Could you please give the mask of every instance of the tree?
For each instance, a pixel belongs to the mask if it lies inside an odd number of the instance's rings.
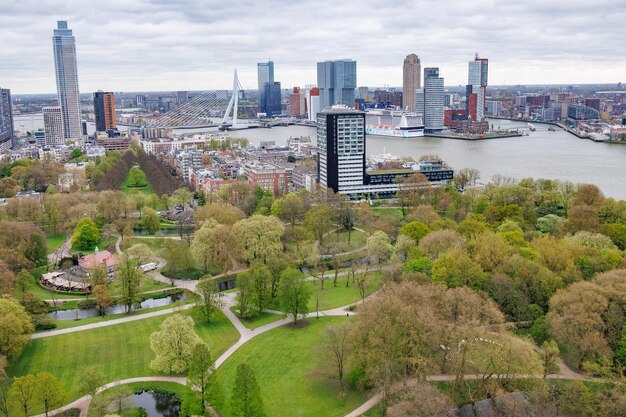
[[[160,229],[160,218],[156,211],[149,207],[144,207],[141,211],[141,226],[145,229],[150,233],[154,233]]]
[[[150,339],[150,347],[155,352],[156,356],[150,364],[152,370],[168,373],[180,373],[187,370],[193,351],[193,346],[200,340],[193,329],[194,323],[191,317],[180,314],[174,314],[166,319],[162,324],[160,329],[151,334]]]
[[[544,375],[544,379],[549,375],[559,371],[558,365],[557,361],[560,353],[558,346],[555,341],[551,340],[549,341],[544,341],[541,346],[543,363]]]
[[[259,314],[269,305],[271,296],[271,273],[268,267],[260,263],[256,262],[251,265],[249,272],[251,275],[253,283],[253,288],[254,294],[253,299]]]
[[[356,220],[356,213],[354,209],[353,204],[349,201],[343,200],[336,211],[335,218],[336,223],[344,230],[348,232],[348,243],[352,242],[351,241],[351,233],[354,227]]]
[[[100,284],[94,287],[92,292],[95,302],[97,309],[103,317],[106,313],[106,309],[113,305],[114,301],[107,286]]]
[[[384,262],[388,260],[393,252],[393,247],[387,234],[382,231],[377,231],[367,238],[366,248],[368,263],[379,263],[381,269]]]
[[[108,272],[106,267],[103,265],[99,265],[92,268],[90,275],[87,279],[93,290],[97,285],[102,285],[106,286],[109,282]]]
[[[7,263],[0,259],[0,295],[5,294],[13,294],[13,288],[16,282],[16,277],[13,271],[11,271]]]
[[[200,400],[202,412],[205,413],[209,404],[213,409],[220,408],[221,398],[217,382],[214,376],[214,364],[210,354],[209,348],[203,343],[197,343],[193,348],[191,360],[189,366],[187,381],[188,386],[192,392],[196,392]]]
[[[321,358],[329,367],[333,369],[333,377],[339,380],[341,392],[344,392],[344,379],[346,364],[350,350],[349,331],[349,327],[345,325],[333,326],[326,327],[323,340],[320,349]]]
[[[281,209],[278,215],[279,218],[290,223],[293,228],[300,219],[301,219],[304,212],[304,203],[300,196],[294,193],[290,193],[285,196],[281,199],[276,201],[281,203]]]
[[[242,210],[228,203],[212,203],[196,209],[195,218],[196,224],[201,225],[205,222],[211,219],[220,224],[231,226],[235,224],[236,222],[245,218],[246,216]]]
[[[231,398],[231,415],[234,417],[265,417],[264,407],[258,384],[253,369],[248,365],[243,363],[237,366],[234,386]]]
[[[28,292],[33,288],[34,278],[27,270],[23,269],[17,275],[17,283],[16,287],[19,293],[20,298],[23,299],[27,292]]]
[[[128,187],[146,187],[148,184],[146,176],[144,172],[137,166],[133,166],[128,173],[127,181]]]
[[[306,226],[313,234],[319,243],[322,244],[324,236],[332,229],[333,223],[332,221],[333,217],[333,212],[331,208],[328,204],[321,204],[306,213],[304,220]]]
[[[253,215],[249,218],[238,221],[233,228],[240,238],[247,253],[247,258],[249,262],[256,260],[260,260],[266,262],[269,258],[277,256],[281,253],[283,249],[282,238],[285,228],[280,220],[272,216]]]
[[[178,206],[183,206],[187,203],[193,202],[193,193],[188,190],[189,189],[183,188],[178,188],[171,194],[170,201],[171,205]]]
[[[195,232],[193,240],[191,244],[191,252],[195,259],[203,265],[206,272],[210,266],[216,267],[221,273],[228,273],[243,256],[244,250],[239,237],[232,227],[226,225],[218,224],[213,220],[205,222],[200,229]]]
[[[255,298],[257,294],[255,286],[255,281],[254,277],[250,271],[246,271],[238,274],[236,278],[236,288],[237,292],[236,294],[237,310],[239,311],[239,315],[243,318],[249,318],[258,314],[258,310],[253,307],[257,304]]]
[[[14,300],[6,298],[0,298],[0,355],[9,359],[13,359],[18,357],[30,339],[30,333],[34,332],[34,327],[31,318],[23,307]]]
[[[89,395],[93,399],[96,395],[100,387],[104,385],[105,381],[105,377],[102,371],[99,367],[95,366],[90,366],[82,370],[80,380],[79,387],[79,392],[82,394]]]
[[[449,250],[462,247],[465,241],[465,240],[460,234],[453,230],[446,229],[431,232],[420,240],[419,247],[423,253],[431,259],[436,259],[444,253]]]
[[[427,177],[420,173],[416,173],[408,177],[401,179],[399,188],[397,194],[400,203],[403,208],[403,215],[406,207],[413,208],[425,203],[432,193],[432,186]]]
[[[72,246],[80,250],[89,250],[94,248],[100,241],[100,231],[95,223],[90,218],[83,218],[77,224],[71,239]]]
[[[122,415],[124,404],[124,400],[133,395],[133,390],[127,385],[118,385],[108,390],[106,395],[107,399],[107,404],[105,404],[105,409],[111,401],[117,405],[117,411],[118,415]],[[91,411],[91,405],[90,408]]]
[[[56,377],[46,371],[35,375],[35,393],[36,401],[41,404],[46,416],[48,417],[48,412],[56,408],[64,403],[66,395],[61,384]]]
[[[565,226],[566,230],[573,233],[584,230],[587,231],[594,232],[598,230],[600,223],[596,208],[588,205],[577,205],[569,209]]]
[[[222,303],[219,297],[219,293],[216,282],[210,279],[206,279],[199,282],[196,287],[196,291],[200,296],[200,298],[196,304],[201,313],[202,317],[208,322],[211,321],[216,312],[220,310]]]
[[[24,376],[14,378],[13,383],[11,386],[9,395],[13,403],[14,403],[20,408],[23,413],[24,417],[29,417],[31,409],[35,401],[35,396],[37,392],[38,385],[35,376],[29,374]]]
[[[125,306],[126,315],[130,313],[134,304],[138,303],[140,299],[139,295],[139,291],[143,274],[139,267],[139,263],[137,259],[131,257],[126,254],[122,254],[120,257],[116,266],[116,274],[117,284],[120,290],[120,299]]]
[[[416,221],[414,221],[407,224],[400,229],[400,233],[408,236],[412,238],[417,242],[418,242],[428,234],[432,231],[428,226],[423,223]]]
[[[281,303],[292,316],[294,325],[297,323],[298,317],[305,316],[308,312],[308,304],[309,300],[312,295],[312,291],[305,278],[296,268],[289,267],[282,272],[280,282],[280,291],[279,289]]]

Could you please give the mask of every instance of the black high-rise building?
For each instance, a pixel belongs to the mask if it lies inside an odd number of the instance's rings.
[[[17,138],[14,133],[14,127],[12,111],[12,106],[10,90],[0,88],[0,147],[8,141],[11,141],[11,148],[15,148],[17,142]]]
[[[318,170],[320,184],[331,189],[335,192],[347,192],[354,189],[359,189],[363,187],[365,179],[365,112],[354,110],[344,107],[331,107],[317,114]]]
[[[267,117],[270,117],[282,114],[281,101],[281,86],[280,82],[272,82],[270,83],[264,83],[264,91],[262,97],[262,101],[261,112],[266,113]]]

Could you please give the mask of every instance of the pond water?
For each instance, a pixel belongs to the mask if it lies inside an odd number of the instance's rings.
[[[138,394],[132,395],[135,403],[135,407],[141,407],[145,409],[148,417],[178,417],[180,412],[181,404],[173,394],[150,391],[145,391]]]
[[[94,306],[93,308],[64,310],[47,313],[52,318],[58,320],[74,320],[77,318],[76,314],[78,311],[78,319],[96,317],[100,315],[99,311]],[[185,295],[181,293],[182,294],[174,294],[170,296],[161,298],[149,298],[140,303],[139,308],[134,308],[133,311],[138,309],[159,307],[168,305],[178,301],[183,301],[187,299]],[[125,305],[116,305],[109,307],[106,311],[106,315],[109,315],[125,313]]]

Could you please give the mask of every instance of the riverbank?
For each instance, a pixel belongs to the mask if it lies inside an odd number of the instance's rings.
[[[508,132],[506,133],[492,133],[469,135],[447,134],[440,133],[434,134],[430,133],[423,136],[427,137],[450,139],[468,141],[480,141],[485,140],[500,139],[524,136],[523,133],[517,132]]]

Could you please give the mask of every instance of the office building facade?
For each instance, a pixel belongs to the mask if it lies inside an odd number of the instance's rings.
[[[305,94],[301,92],[299,87],[294,87],[292,94],[290,95],[290,99],[289,108],[291,116],[296,117],[300,117],[307,114],[306,107],[306,99]]]
[[[476,121],[481,121],[486,117],[485,113],[486,109],[486,91],[488,83],[488,59],[476,56],[474,60],[468,63],[468,83],[466,88],[467,114],[467,118]],[[470,107],[469,103],[473,104]]]
[[[96,131],[101,132],[107,132],[116,129],[116,123],[115,100],[114,93],[98,91],[99,92],[94,93],[94,107]]]
[[[424,120],[426,132],[437,132],[443,130],[444,126],[444,79],[440,77],[439,68],[424,68]]]
[[[14,125],[12,111],[12,103],[10,90],[6,89],[0,88],[0,146],[8,148],[15,148],[17,144],[17,138],[14,131]]]
[[[266,101],[264,97],[265,91],[265,85],[269,83],[271,84],[274,83],[274,65],[273,61],[267,61],[269,62],[257,63],[258,86],[259,102],[259,111],[262,113],[267,113],[266,105]]]
[[[353,108],[355,103],[356,75],[356,61],[345,59],[347,60],[326,61],[317,63],[317,85],[320,91],[320,107],[323,109],[338,104]]]
[[[56,78],[58,101],[61,108],[63,120],[63,131],[66,139],[79,139],[82,137],[78,77],[75,41],[72,31],[68,27],[66,21],[58,21],[52,36]]]
[[[416,112],[416,93],[418,89],[421,89],[421,63],[419,57],[415,54],[410,54],[405,57],[403,68],[403,108],[411,112]]]
[[[265,83],[264,88],[264,92],[262,96],[263,104],[262,108],[264,109],[263,113],[266,113],[267,117],[271,117],[279,115],[282,113],[281,104],[281,82],[273,82],[271,83]]]
[[[65,144],[64,121],[61,106],[50,106],[42,108],[44,121],[45,142],[46,146],[61,146]]]

